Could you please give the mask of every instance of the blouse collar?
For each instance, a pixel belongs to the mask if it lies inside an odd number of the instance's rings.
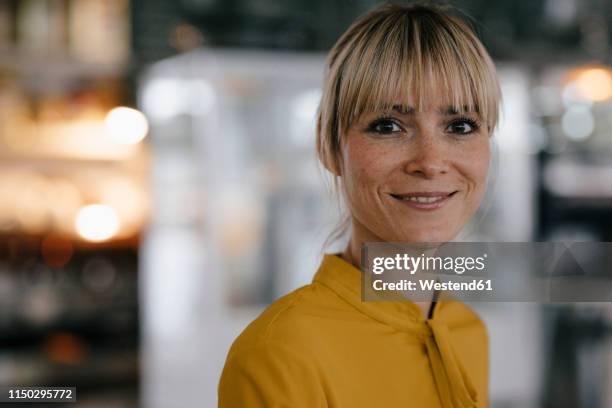
[[[478,395],[474,387],[473,382],[456,356],[448,324],[455,320],[451,316],[456,314],[449,311],[448,316],[441,312],[447,301],[438,300],[435,306],[433,317],[429,319],[425,319],[420,308],[414,303],[404,298],[400,301],[362,301],[361,296],[362,279],[360,270],[344,260],[337,254],[325,254],[321,266],[313,278],[313,282],[318,282],[328,287],[350,304],[365,314],[378,321],[393,327],[398,330],[415,334],[417,339],[425,344],[435,380],[438,387],[441,403],[444,408],[472,408],[478,406]]]
[[[426,319],[424,317],[421,309],[413,302],[403,297],[397,301],[362,301],[362,286],[365,282],[361,278],[362,273],[359,269],[343,259],[337,254],[325,254],[322,262],[312,282],[318,282],[328,287],[353,306],[374,319],[403,331],[418,331]],[[437,303],[436,310],[441,306]]]

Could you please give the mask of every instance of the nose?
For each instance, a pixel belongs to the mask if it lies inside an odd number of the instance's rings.
[[[410,143],[404,170],[409,174],[423,178],[430,179],[448,173],[449,169],[449,160],[448,153],[441,138],[432,134],[428,135],[420,134],[415,138],[414,143]]]

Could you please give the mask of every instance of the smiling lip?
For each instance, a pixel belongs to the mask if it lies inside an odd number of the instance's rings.
[[[444,206],[454,195],[457,191],[450,192],[446,191],[437,191],[433,192],[416,192],[396,194],[390,194],[393,198],[410,207],[420,210],[430,211],[438,209]]]

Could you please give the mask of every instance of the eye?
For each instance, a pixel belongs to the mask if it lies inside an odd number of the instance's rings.
[[[479,126],[478,122],[472,119],[468,118],[461,118],[451,122],[446,129],[446,132],[457,134],[469,134],[474,132],[478,130]]]
[[[404,131],[398,123],[392,118],[379,118],[370,124],[366,130],[366,131],[374,133],[383,134],[391,134],[396,133]]]

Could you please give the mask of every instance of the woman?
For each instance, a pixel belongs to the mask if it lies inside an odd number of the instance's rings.
[[[488,403],[488,347],[486,329],[477,315],[461,302],[361,302],[359,252],[364,242],[445,242],[454,239],[478,208],[484,194],[490,155],[490,136],[496,125],[500,92],[493,63],[479,40],[464,22],[443,9],[429,6],[385,6],[375,9],[356,21],[340,38],[329,54],[317,129],[317,144],[320,161],[335,176],[348,208],[351,232],[346,250],[340,254],[326,254],[312,282],[276,301],[245,329],[231,347],[219,385],[219,407],[486,407]]]

